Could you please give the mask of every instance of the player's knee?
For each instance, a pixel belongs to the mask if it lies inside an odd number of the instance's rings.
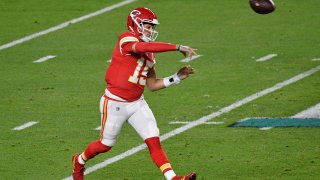
[[[116,139],[114,138],[103,138],[101,141],[102,144],[108,147],[110,147],[110,149],[113,147],[116,141]]]
[[[145,132],[141,134],[142,138],[145,140],[152,137],[158,137],[160,134],[160,132],[158,128],[156,127],[154,128],[149,128],[148,131]]]
[[[113,146],[104,145],[104,144],[100,142],[101,143],[101,147],[100,145],[99,149],[101,153],[109,151],[112,147]]]

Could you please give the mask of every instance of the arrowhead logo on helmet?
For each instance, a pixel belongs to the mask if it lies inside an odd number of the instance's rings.
[[[128,30],[134,33],[139,36],[142,40],[146,42],[153,41],[157,38],[158,33],[155,29],[156,25],[160,24],[157,18],[157,15],[151,10],[147,8],[143,7],[139,7],[130,12],[130,13],[127,20],[127,26]],[[152,30],[144,28],[143,24],[148,24],[152,25],[153,29]]]

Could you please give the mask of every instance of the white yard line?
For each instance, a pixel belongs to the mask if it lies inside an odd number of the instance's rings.
[[[224,122],[207,122],[204,124],[224,124]]]
[[[46,61],[50,59],[52,59],[56,57],[55,55],[50,55],[43,57],[32,62],[37,63],[38,63]]]
[[[126,0],[119,3],[109,6],[97,11],[80,17],[63,23],[59,25],[55,26],[40,32],[33,34],[17,40],[11,42],[0,46],[0,51],[14,46],[25,42],[41,36],[64,28],[72,24],[74,24],[85,20],[104,13],[120,7],[131,3],[136,1],[138,0]]]
[[[189,56],[188,58],[183,58],[185,59],[180,60],[180,62],[188,62],[198,58],[204,55],[195,55],[197,56],[192,56],[190,60]]]
[[[310,70],[297,75],[287,80],[277,84],[271,87],[251,95],[243,99],[223,108],[206,116],[201,117],[201,118],[191,122],[178,128],[167,133],[161,136],[160,137],[161,141],[168,139],[177,135],[192,128],[202,124],[219,116],[250,102],[263,96],[280,89],[286,86],[296,82],[317,72],[320,70],[320,66],[318,66]],[[113,163],[132,155],[139,152],[147,147],[146,146],[145,144],[141,144],[120,154],[106,160],[102,162],[87,168],[84,174],[88,174],[97,170],[105,167]],[[70,179],[72,179],[71,175],[70,177],[65,178],[65,180]]]
[[[256,60],[257,62],[266,61],[272,59],[272,58],[277,56],[277,54],[269,54],[267,55],[262,57]]]
[[[26,128],[30,127],[38,123],[39,122],[33,121],[29,122],[28,122],[20,126],[18,126],[12,129],[13,130],[18,130],[16,131],[22,130]]]
[[[320,118],[320,103],[318,103],[318,104],[309,108],[308,109],[296,114],[297,115],[292,116],[292,118]]]
[[[313,58],[312,61],[320,61],[320,58]]]
[[[258,129],[262,130],[269,130],[273,128],[274,127],[263,127]]]

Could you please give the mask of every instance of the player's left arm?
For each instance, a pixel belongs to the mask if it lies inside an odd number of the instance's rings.
[[[156,77],[156,72],[154,68],[154,67],[149,71],[146,82],[147,87],[152,91],[155,91],[180,83],[182,79],[183,80],[189,77],[189,75],[194,73],[194,72],[193,68],[189,65],[186,65],[179,69],[177,73],[173,74],[172,76],[166,77],[161,79]]]
[[[154,66],[148,73],[146,81],[146,84],[149,90],[154,91],[159,90],[165,88],[164,83],[163,85],[163,81],[162,79],[158,79],[156,75],[156,70],[155,72]]]

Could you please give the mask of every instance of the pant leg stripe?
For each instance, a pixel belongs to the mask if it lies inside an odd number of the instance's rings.
[[[108,99],[105,99],[104,102],[103,109],[103,113],[102,122],[101,129],[100,142],[103,138],[103,134],[105,126],[105,125],[107,118],[107,113]]]

